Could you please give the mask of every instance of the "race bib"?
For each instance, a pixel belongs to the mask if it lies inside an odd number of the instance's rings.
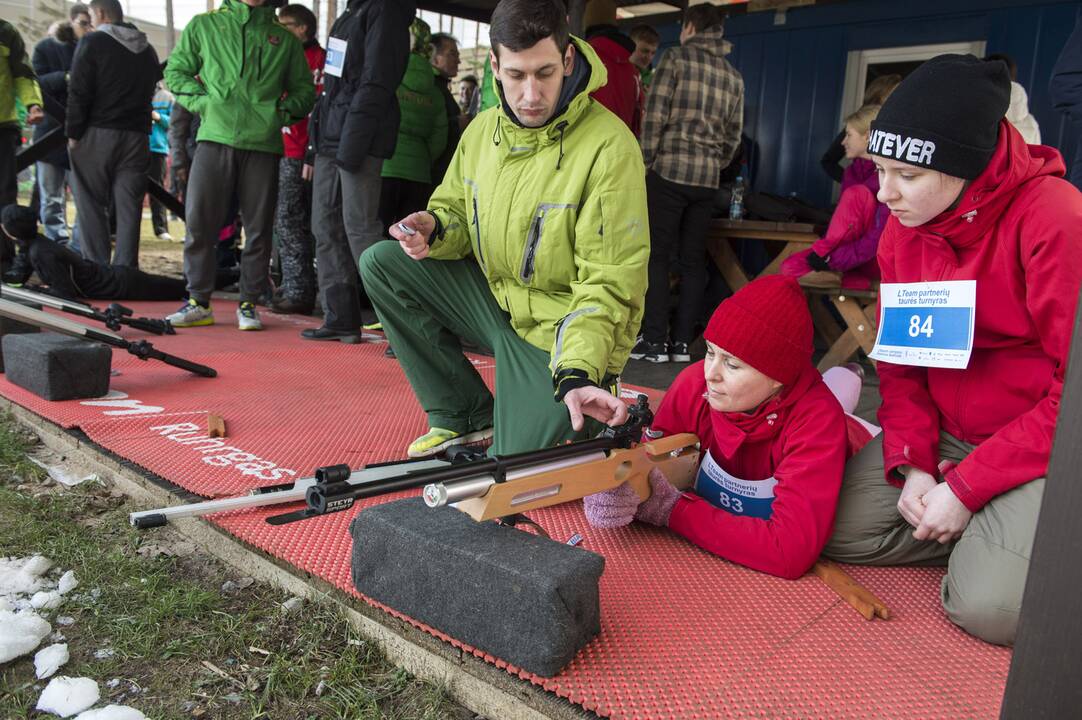
[[[348,44],[347,41],[339,38],[329,37],[325,60],[324,72],[337,77],[341,77],[343,72],[347,49]]]
[[[976,280],[919,283],[883,284],[880,288],[880,315],[875,346],[870,355],[874,359],[896,364],[955,369],[966,369],[971,355],[974,335]]]
[[[736,515],[767,519],[771,517],[774,498],[774,489],[778,481],[773,477],[762,480],[745,480],[734,477],[719,466],[708,451],[704,456],[695,483],[695,492],[713,505]]]

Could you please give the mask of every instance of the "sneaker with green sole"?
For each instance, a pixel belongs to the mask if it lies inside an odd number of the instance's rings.
[[[244,331],[259,331],[263,329],[262,323],[254,304],[250,302],[241,302],[236,312],[237,317],[238,329]]]
[[[493,429],[489,428],[471,433],[463,434],[441,428],[431,428],[428,432],[411,443],[408,448],[407,455],[412,458],[429,457],[443,452],[452,446],[479,442],[493,437]]]
[[[199,304],[195,299],[189,299],[189,301],[175,312],[164,318],[175,328],[183,328],[213,325],[215,321],[211,307]]]

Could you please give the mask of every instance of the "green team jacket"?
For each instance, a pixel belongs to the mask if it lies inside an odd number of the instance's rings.
[[[431,245],[430,257],[448,260],[475,257],[499,305],[510,314],[510,323],[519,336],[538,348],[550,350],[552,373],[571,369],[585,371],[587,378],[599,386],[606,373],[620,374],[628,358],[641,320],[646,287],[649,240],[644,168],[638,144],[624,122],[588,96],[608,80],[604,66],[589,45],[573,37],[579,64],[585,59],[590,75],[564,110],[542,128],[524,128],[509,117],[502,106],[479,114],[465,130],[443,182],[430,198],[429,209],[439,220],[442,232]],[[576,80],[574,73],[564,84]]]
[[[396,92],[400,109],[400,119],[397,139],[393,156],[382,163],[381,177],[399,178],[426,184],[431,183],[433,164],[443,152],[448,138],[448,119],[442,95],[435,83],[434,71],[428,58],[416,53],[410,53],[407,68],[402,81]]]
[[[25,108],[35,105],[42,106],[43,102],[35,74],[29,62],[23,40],[17,29],[6,21],[0,19],[0,126],[18,124],[19,120],[15,102],[16,95]]]
[[[177,46],[169,58],[164,75],[167,85],[182,106],[202,118],[197,140],[216,142],[239,149],[283,154],[281,129],[305,118],[314,104],[315,94],[312,72],[307,65],[302,45],[289,31],[275,22],[274,10],[268,7],[251,8],[238,0],[225,0],[219,9],[195,16],[182,33]]]

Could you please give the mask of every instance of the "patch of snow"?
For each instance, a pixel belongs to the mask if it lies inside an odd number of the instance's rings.
[[[62,666],[68,662],[70,658],[67,644],[53,644],[37,652],[34,658],[34,662],[37,679],[44,679],[50,677]]]
[[[299,597],[293,597],[281,604],[281,609],[287,613],[292,613],[301,609],[304,603],[303,599]]]
[[[30,652],[37,648],[45,637],[51,633],[52,629],[49,623],[33,612],[13,613],[9,611],[0,611],[0,663],[7,662]]]
[[[50,478],[68,487],[73,487],[89,481],[98,481],[98,476],[92,473],[84,476],[73,472],[62,466],[48,464],[32,456],[27,456],[31,461],[46,471]]]
[[[111,658],[115,656],[115,650],[108,648],[103,648],[95,651],[94,656],[97,659],[102,660]]]
[[[109,705],[105,707],[86,711],[78,715],[74,720],[146,720],[146,716],[140,711],[134,708],[128,706],[114,705]]]
[[[20,596],[32,594],[47,587],[50,583],[42,577],[52,565],[51,561],[41,556],[34,556],[30,558],[10,558],[0,559],[0,595],[16,602]]]
[[[65,676],[57,676],[52,679],[43,691],[36,704],[36,709],[54,714],[64,718],[74,715],[90,708],[100,699],[100,693],[97,683],[89,678],[73,678]]]
[[[53,565],[52,561],[40,555],[36,555],[26,560],[22,567],[23,572],[36,577],[39,577],[47,572]]]
[[[29,602],[34,609],[42,609],[49,610],[58,608],[63,603],[63,599],[60,593],[55,591],[39,591],[33,595]]]
[[[59,616],[55,618],[58,625],[67,626],[73,625],[75,622],[75,618],[71,616]]]
[[[75,576],[74,571],[70,570],[62,575],[58,582],[57,590],[61,595],[65,595],[79,585],[78,581]]]

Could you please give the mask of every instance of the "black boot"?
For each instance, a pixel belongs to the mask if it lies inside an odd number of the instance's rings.
[[[321,328],[302,330],[302,338],[313,340],[336,340],[347,343],[362,343],[361,326],[361,315],[356,287],[346,284],[328,286],[323,291],[324,324]]]

